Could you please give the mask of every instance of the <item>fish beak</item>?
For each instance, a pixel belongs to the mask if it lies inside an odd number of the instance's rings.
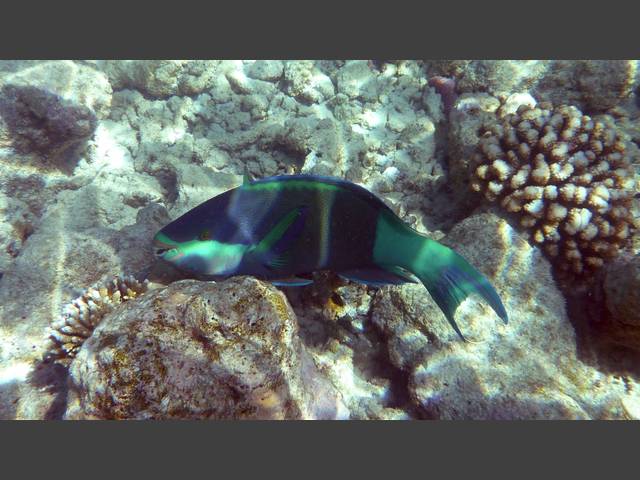
[[[154,255],[159,258],[163,258],[164,254],[168,251],[175,248],[175,246],[163,242],[157,239],[154,239],[153,245],[154,249]]]

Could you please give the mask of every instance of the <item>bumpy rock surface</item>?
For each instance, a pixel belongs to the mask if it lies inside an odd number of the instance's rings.
[[[478,418],[491,419],[543,418],[624,418],[640,399],[620,381],[582,363],[577,356],[575,333],[565,310],[564,299],[553,282],[550,266],[538,249],[532,247],[504,221],[492,214],[480,214],[464,220],[445,237],[445,242],[463,255],[488,277],[502,297],[510,319],[509,325],[503,325],[489,307],[472,298],[465,301],[456,314],[457,321],[469,342],[460,342],[433,301],[421,286],[412,285],[390,290],[376,300],[371,318],[385,333],[391,361],[410,376],[409,387],[413,401],[425,417],[443,419]]]
[[[640,256],[625,255],[608,265],[603,275],[604,279],[602,287],[606,309],[596,325],[599,334],[607,341],[640,351]]]
[[[606,304],[610,313],[621,322],[640,327],[640,257],[636,256],[631,258],[621,258],[607,269],[604,285],[606,298]]]
[[[70,368],[70,398],[66,418],[256,418],[260,419],[335,418],[346,414],[330,383],[321,376],[300,342],[295,316],[284,296],[273,287],[250,278],[238,278],[216,284],[186,280],[174,283],[165,289],[153,291],[123,305],[105,318],[82,347]]]
[[[574,105],[591,113],[600,113],[614,107],[630,95],[637,82],[637,60],[584,60],[580,61],[560,60],[548,61],[470,60],[444,61],[427,61],[427,70],[430,75],[440,75],[456,78],[457,90],[462,93],[483,92],[503,98],[515,92],[530,92],[539,101],[549,101],[556,104],[567,103]]]
[[[73,105],[54,94],[33,86],[21,86],[7,85],[0,92],[0,114],[6,125],[13,142],[12,146],[22,153],[36,152],[46,157],[55,159],[71,152],[83,145],[93,134],[96,128],[97,120],[93,112],[86,107]]]
[[[213,78],[219,61],[194,60],[190,61],[157,60],[150,61],[138,60],[122,61],[96,61],[97,66],[107,74],[114,89],[119,90],[125,88],[131,88],[138,89],[150,97],[165,98],[174,95],[192,95],[201,93],[211,87]]]
[[[35,62],[6,75],[0,77],[0,83],[4,86],[11,85],[17,87],[35,87],[60,97],[66,102],[88,108],[100,119],[104,119],[108,115],[111,105],[112,87],[106,75],[90,66],[71,61],[47,61],[43,62]]]

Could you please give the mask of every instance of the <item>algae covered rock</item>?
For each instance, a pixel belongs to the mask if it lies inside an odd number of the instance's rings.
[[[85,107],[92,111],[100,120],[107,117],[110,111],[112,95],[112,88],[106,75],[92,67],[72,61],[47,61],[24,66],[12,73],[0,78],[1,86],[28,87],[35,87],[57,96],[70,104]]]
[[[539,101],[549,101],[555,103],[569,103],[589,112],[603,112],[619,104],[630,95],[637,81],[637,60],[452,60],[427,61],[427,69],[431,76],[440,75],[456,79],[456,91],[461,93],[478,92],[487,92],[492,95],[503,97],[516,92],[529,92]]]
[[[322,377],[300,342],[295,316],[283,295],[272,286],[248,277],[239,277],[218,284],[186,280],[174,283],[168,287],[153,291],[117,309],[103,320],[79,351],[70,368],[70,393],[66,418],[257,418],[263,419],[338,418],[347,413],[330,383]]]
[[[636,256],[629,259],[621,258],[615,262],[607,269],[604,284],[606,299],[606,305],[611,315],[622,323],[635,326],[640,328],[640,257]]]
[[[138,90],[148,96],[154,98],[165,98],[175,95],[195,95],[203,92],[212,86],[213,80],[219,61],[207,60],[109,60],[98,62],[97,66],[105,72],[115,89],[129,88]]]
[[[606,313],[600,317],[594,325],[597,330],[598,337],[603,341],[640,351],[640,257],[624,254],[607,266],[604,272],[602,287]]]
[[[34,152],[50,160],[55,160],[71,153],[86,142],[93,134],[96,128],[97,120],[93,112],[86,107],[73,104],[52,93],[34,86],[25,86],[5,85],[0,92],[0,114],[8,132],[12,146],[21,153],[29,153]]]
[[[247,68],[247,75],[250,77],[258,80],[274,82],[279,80],[282,76],[284,71],[284,65],[282,61],[278,60],[257,60]]]

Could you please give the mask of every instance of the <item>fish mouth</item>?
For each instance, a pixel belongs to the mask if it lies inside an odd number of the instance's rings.
[[[168,252],[172,250],[175,250],[175,246],[167,243],[165,243],[157,239],[154,239],[154,245],[153,243],[154,251],[154,255],[157,257],[161,258]]]

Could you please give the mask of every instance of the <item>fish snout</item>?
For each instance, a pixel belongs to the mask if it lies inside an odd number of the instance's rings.
[[[153,242],[154,255],[158,258],[166,259],[165,256],[168,252],[177,251],[176,246],[164,242],[156,237]]]

